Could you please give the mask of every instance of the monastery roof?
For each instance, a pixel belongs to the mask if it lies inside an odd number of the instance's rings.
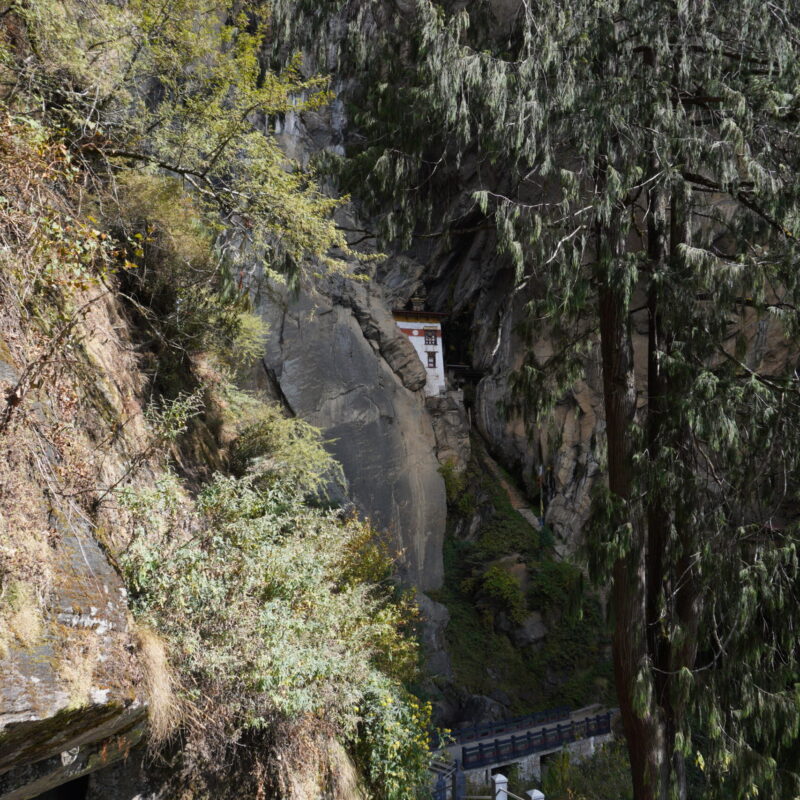
[[[421,318],[442,319],[449,316],[447,313],[430,311],[418,311],[406,309],[392,309],[392,314],[396,316],[401,315],[410,317]]]

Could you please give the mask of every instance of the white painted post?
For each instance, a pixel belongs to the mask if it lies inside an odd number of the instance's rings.
[[[494,800],[508,800],[508,794],[507,790],[508,786],[508,780],[506,776],[498,773],[492,776],[492,781],[494,789]]]
[[[531,800],[545,800],[545,796],[544,793],[537,789],[533,789],[526,792],[527,797]]]

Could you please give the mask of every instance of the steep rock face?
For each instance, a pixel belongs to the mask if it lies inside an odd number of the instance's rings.
[[[83,382],[70,372],[50,372],[40,391],[31,390],[20,403],[0,443],[0,569],[4,598],[0,620],[0,799],[25,800],[123,759],[145,734],[146,710],[141,691],[143,675],[123,584],[99,540],[113,535],[115,513],[108,503],[94,512],[84,497],[97,495],[124,473],[131,454],[140,451],[146,439],[137,397],[140,378],[118,307],[110,300],[90,306],[80,325],[80,347],[73,345],[71,351]],[[6,317],[0,347],[0,396],[18,384],[24,365],[33,357],[23,329]]]
[[[458,389],[439,396],[427,397],[426,404],[431,415],[436,444],[436,455],[441,465],[449,465],[460,472],[466,469],[470,453],[469,431],[470,424],[465,412],[463,392]]]
[[[423,590],[439,587],[442,579],[442,548],[446,509],[444,486],[435,454],[435,436],[421,389],[425,381],[425,370],[405,337],[397,329],[388,306],[377,289],[343,278],[304,290],[294,297],[287,292],[261,299],[260,309],[271,331],[263,363],[293,412],[322,429],[332,451],[344,469],[351,497],[361,512],[394,538],[404,578]]]
[[[112,568],[87,525],[74,522],[68,525],[51,515],[50,522],[59,537],[53,554],[54,584],[39,640],[26,646],[14,641],[0,664],[0,773],[0,798],[31,797],[62,782],[66,775],[71,779],[122,756],[142,736],[145,708],[135,695],[134,681],[140,673],[132,654],[125,593],[117,573]],[[102,756],[98,754],[114,736],[116,744]]]
[[[429,307],[449,314],[443,334],[460,340],[458,358],[473,369],[474,386],[468,402],[474,423],[493,454],[506,468],[513,471],[532,495],[543,494],[546,522],[554,532],[559,549],[568,553],[578,545],[581,530],[589,515],[592,488],[600,473],[600,454],[596,446],[604,425],[601,389],[602,376],[596,352],[587,357],[585,374],[559,402],[545,425],[531,429],[509,405],[511,396],[510,379],[531,350],[542,360],[556,352],[560,344],[546,335],[532,341],[524,334],[525,306],[537,290],[532,284],[515,290],[513,272],[497,253],[494,232],[482,230],[461,237],[453,246],[415,250],[416,262],[428,264],[416,279],[427,288]],[[392,287],[400,281],[397,269],[392,263],[379,272],[379,280]]]

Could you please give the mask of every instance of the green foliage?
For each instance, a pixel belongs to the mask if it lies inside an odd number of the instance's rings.
[[[178,180],[167,176],[131,173],[120,176],[116,186],[119,205],[107,219],[126,246],[125,270],[121,273],[123,287],[135,311],[139,328],[148,334],[147,341],[156,359],[158,384],[168,394],[173,394],[185,384],[190,360],[199,355],[209,356],[223,373],[232,377],[242,368],[251,366],[261,355],[266,337],[265,325],[251,310],[249,284],[242,271],[235,279],[230,261],[225,259],[215,246],[215,234],[202,210]]]
[[[475,511],[475,496],[468,484],[468,479],[473,476],[469,472],[457,470],[453,462],[449,461],[439,467],[439,471],[444,480],[448,507],[461,516],[468,517]]]
[[[559,614],[568,612],[576,607],[580,607],[584,589],[582,572],[577,566],[565,561],[555,561],[543,560],[532,565],[530,583],[528,591],[528,598],[533,607],[548,610],[557,609]]]
[[[612,701],[613,682],[605,651],[607,640],[606,627],[596,603],[584,596],[573,615],[562,614],[562,609],[575,602],[567,598],[553,598],[551,610],[543,609],[548,623],[548,635],[538,648],[518,648],[494,623],[494,610],[504,610],[496,604],[490,617],[481,611],[480,578],[473,574],[475,559],[475,546],[448,535],[444,544],[445,585],[434,597],[447,606],[451,618],[445,635],[457,683],[473,693],[489,695],[499,689],[511,698],[513,713],[523,714],[563,704],[578,707],[594,702]],[[512,605],[525,600],[514,580]],[[491,673],[487,670],[486,652],[492,652]],[[514,579],[498,567],[509,580]],[[508,581],[501,578],[503,585],[508,587]]]
[[[568,342],[563,353],[545,360],[530,351],[514,382],[514,403],[534,424],[575,380],[599,328],[604,377],[609,489],[587,541],[594,578],[614,588],[620,703],[640,713],[632,766],[640,796],[683,794],[681,763],[694,740],[702,754],[710,796],[746,798],[765,793],[796,795],[800,784],[800,762],[787,743],[800,727],[797,605],[786,602],[798,589],[796,476],[800,468],[798,383],[800,163],[796,146],[800,74],[800,16],[795,2],[736,0],[727,3],[578,0],[568,3],[523,3],[507,24],[480,3],[442,4],[421,0],[401,15],[379,2],[280,0],[277,17],[301,37],[324,36],[324,21],[315,28],[312,12],[342,15],[351,27],[337,54],[342,64],[363,66],[364,76],[353,98],[361,134],[340,174],[357,181],[366,204],[381,215],[383,235],[408,244],[412,233],[461,230],[464,219],[495,228],[498,263],[515,271],[514,299],[528,299],[526,328]],[[647,333],[647,359],[634,358],[634,332]],[[654,786],[662,764],[668,765],[669,785]],[[474,201],[467,213],[458,193]]]
[[[492,516],[482,528],[476,555],[483,562],[514,553],[520,553],[529,558],[538,551],[538,536],[536,531],[511,505],[504,493],[501,491],[494,497],[501,502],[494,504]]]
[[[232,0],[210,7],[197,0],[133,0],[121,7],[116,4],[26,0],[11,8],[26,36],[33,57],[19,60],[11,47],[3,50],[3,67],[27,81],[29,94],[40,96],[51,119],[63,127],[70,147],[80,151],[85,159],[103,158],[103,168],[115,172],[132,167],[174,175],[194,198],[214,229],[222,222],[237,232],[237,246],[267,261],[267,269],[284,268],[295,272],[310,254],[333,267],[341,263],[327,255],[332,246],[349,253],[346,242],[329,217],[338,202],[321,194],[310,173],[287,161],[274,137],[264,131],[265,124],[283,115],[320,107],[329,99],[324,79],[301,77],[299,56],[279,75],[265,68],[262,51],[268,28],[268,7],[260,2],[237,3]]]
[[[260,485],[267,486],[272,483],[284,481],[294,481],[298,492],[305,495],[322,495],[329,484],[334,483],[344,484],[344,476],[340,466],[325,449],[319,435],[319,431],[302,419],[285,417],[277,406],[261,405],[255,419],[245,425],[231,446],[231,467],[240,475],[250,473],[256,477]]]
[[[373,796],[395,800],[411,797],[426,778],[429,710],[404,691],[400,681],[413,674],[417,651],[407,632],[413,624],[410,605],[385,582],[390,560],[374,542],[375,533],[361,522],[308,506],[304,500],[308,490],[317,486],[329,465],[317,435],[265,410],[258,425],[273,460],[268,469],[256,466],[239,478],[218,474],[203,487],[194,505],[187,500],[176,478],[168,476],[147,492],[121,491],[121,499],[131,516],[134,533],[121,561],[137,619],[157,631],[169,644],[173,664],[178,668],[182,699],[192,710],[187,716],[188,734],[197,747],[214,749],[221,773],[226,767],[226,749],[242,730],[259,742],[282,720],[315,719],[353,746]],[[311,450],[314,458],[302,460]]]
[[[477,594],[483,605],[488,605],[495,613],[499,612],[506,614],[512,623],[521,624],[524,620],[526,613],[525,599],[518,583],[510,573],[500,565],[495,564],[488,567],[481,577],[480,584]]]
[[[529,559],[535,558],[540,549],[538,533],[519,513],[513,506],[506,490],[495,476],[481,465],[473,462],[468,469],[465,484],[465,490],[456,509],[460,513],[469,513],[474,510],[475,498],[479,496],[485,496],[490,512],[480,528],[475,557],[483,564],[503,556],[518,553]],[[513,479],[503,471],[504,479],[513,486]]]
[[[511,698],[513,711],[520,714],[564,704],[578,707],[593,702],[610,700],[613,683],[606,653],[607,627],[597,604],[584,588],[581,570],[565,562],[553,561],[552,547],[541,547],[536,533],[513,507],[507,491],[492,473],[478,464],[479,442],[473,444],[473,455],[455,505],[451,505],[444,547],[445,583],[435,598],[446,605],[451,616],[446,635],[457,684],[476,694],[490,694],[499,689]],[[537,647],[519,648],[513,643],[509,633],[533,610],[543,613],[549,633]],[[481,519],[474,542],[457,539],[452,533],[465,521],[471,521],[476,513]],[[496,561],[513,553],[522,557],[516,568],[525,571],[516,577],[511,573],[512,565]],[[519,583],[527,572],[528,587],[524,594]],[[485,652],[492,652],[491,673],[487,669]],[[459,515],[461,503],[469,508],[464,518]],[[503,472],[504,479],[513,486],[512,478]]]
[[[201,411],[203,404],[198,391],[193,394],[181,394],[175,398],[149,407],[145,413],[145,417],[155,439],[159,446],[169,445],[177,440],[186,430],[191,419]]]
[[[359,731],[360,737],[356,746],[357,757],[365,772],[375,796],[389,800],[403,800],[426,795],[426,781],[430,781],[428,769],[430,761],[428,750],[429,745],[430,705],[405,692],[380,687],[364,697],[365,707]]]
[[[0,99],[0,243],[3,255],[0,264],[0,281],[5,292],[21,310],[44,323],[62,323],[70,318],[73,300],[83,292],[102,288],[102,283],[110,277],[118,263],[114,242],[107,234],[97,229],[96,221],[76,214],[79,170],[57,133],[43,126],[28,113],[12,114]],[[46,311],[56,314],[56,320],[45,320]]]
[[[440,466],[438,470],[444,481],[447,500],[448,505],[454,505],[462,494],[466,487],[466,480],[464,474],[456,468],[454,462],[448,461]]]
[[[565,751],[548,761],[546,774],[542,787],[545,796],[554,800],[632,800],[633,796],[628,759],[624,746],[619,742],[614,742],[605,745],[594,755],[576,762]]]

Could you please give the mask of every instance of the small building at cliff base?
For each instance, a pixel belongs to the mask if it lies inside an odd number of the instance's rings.
[[[427,396],[438,396],[446,391],[444,352],[441,321],[448,315],[442,313],[419,310],[393,309],[393,316],[399,328],[408,338],[414,347],[427,373],[425,392]]]

